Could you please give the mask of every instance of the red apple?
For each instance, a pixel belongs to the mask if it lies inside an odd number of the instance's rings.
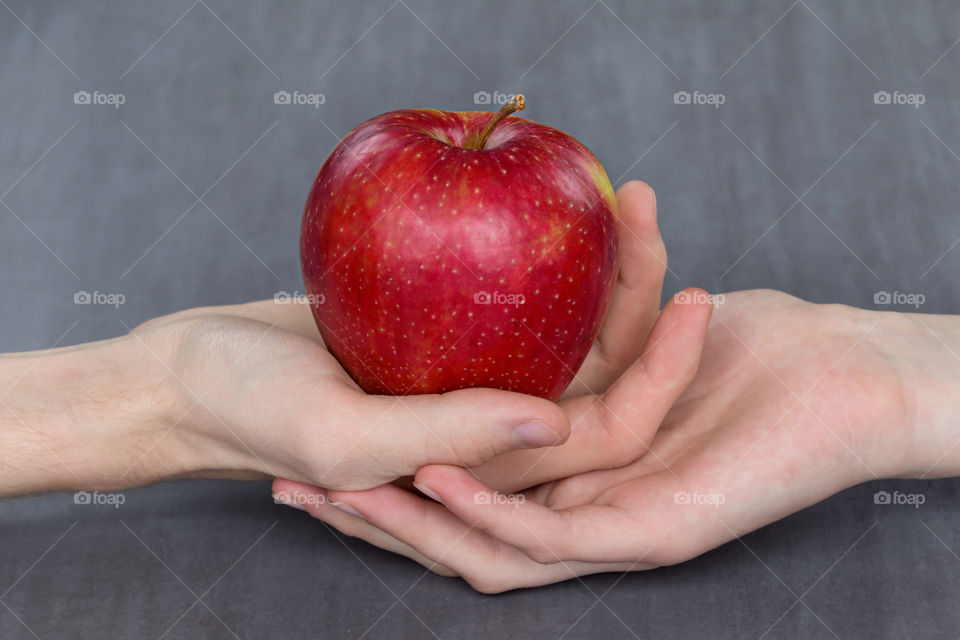
[[[389,112],[362,123],[339,143],[320,170],[307,199],[301,230],[301,264],[313,314],[327,347],[366,392],[388,394],[435,393],[470,387],[492,387],[557,399],[571,382],[597,335],[612,294],[620,262],[615,197],[604,168],[583,144],[562,131],[510,114],[525,107],[519,95],[496,113],[414,109]]]

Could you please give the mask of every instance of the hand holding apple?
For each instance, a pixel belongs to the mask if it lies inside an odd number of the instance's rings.
[[[275,482],[274,490],[346,503],[363,519],[320,503],[309,507],[311,514],[369,542],[412,558],[443,575],[459,575],[485,593],[562,581],[588,573],[640,570],[681,562],[860,482],[876,478],[955,475],[960,466],[955,425],[957,362],[953,352],[960,347],[960,320],[956,317],[881,313],[833,305],[814,305],[776,291],[751,291],[725,295],[712,320],[697,375],[667,415],[648,449],[620,468],[582,473],[536,487],[517,496],[497,494],[464,469],[441,465],[426,467],[417,474],[417,486],[442,504],[390,485],[356,493],[324,492],[295,483]],[[687,314],[696,314],[696,305],[681,305]]]
[[[22,466],[6,487],[13,494],[56,488],[107,489],[191,476],[254,479],[278,475],[335,488],[371,487],[414,472],[426,463],[441,461],[473,467],[489,457],[519,447],[543,447],[564,441],[569,424],[559,408],[543,399],[493,389],[474,389],[405,398],[364,395],[325,348],[305,299],[190,309],[149,321],[123,338],[45,353],[36,367],[28,354],[11,361],[30,373],[11,371],[11,382],[22,376],[20,401],[29,406],[27,391],[37,373],[41,386],[52,368],[63,379],[83,370],[123,372],[104,389],[97,374],[64,381],[81,392],[82,406],[70,412],[79,419],[93,411],[89,422],[100,426],[96,437],[59,415],[33,420],[60,457],[69,463],[63,478],[50,477],[49,450],[40,445],[36,456],[46,473],[31,474]],[[620,229],[625,238],[623,263],[611,311],[575,383],[594,388],[605,386],[623,363],[639,354],[639,344],[630,328],[644,326],[655,315],[664,265],[662,242],[656,229],[652,193],[647,186],[632,182],[622,188]],[[115,398],[152,398],[142,418],[131,409],[117,412]],[[12,416],[8,436],[25,442],[37,440],[19,432],[23,424]],[[519,438],[513,429],[532,420],[547,427],[536,441],[536,430],[524,427]],[[36,404],[50,406],[49,388]]]
[[[295,299],[279,303],[271,300],[239,305],[194,309],[151,320],[123,339],[124,349],[134,361],[153,365],[167,380],[164,387],[176,401],[170,412],[176,422],[159,434],[150,454],[181,463],[183,475],[195,475],[198,466],[209,476],[254,479],[283,475],[324,486],[351,489],[374,487],[413,473],[424,464],[441,460],[468,467],[515,448],[552,446],[566,439],[570,425],[559,408],[545,399],[492,389],[467,389],[441,395],[427,394],[411,397],[369,396],[359,388],[322,345],[305,300]]]

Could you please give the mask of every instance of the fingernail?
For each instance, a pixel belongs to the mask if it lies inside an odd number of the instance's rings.
[[[273,493],[273,497],[275,504],[280,504],[300,510],[305,510],[304,506],[294,500],[291,494],[285,492]]]
[[[330,502],[329,504],[337,509],[346,513],[352,516],[360,518],[365,519],[363,515],[356,509],[350,505],[343,502]]]
[[[558,435],[541,422],[537,420],[533,420],[516,426],[513,431],[515,441],[520,448],[537,448],[554,445],[558,443],[560,439]]]
[[[443,499],[433,490],[429,487],[423,484],[418,483],[414,483],[414,486],[422,493],[443,505]]]

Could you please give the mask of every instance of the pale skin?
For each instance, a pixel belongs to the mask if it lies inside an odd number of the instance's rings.
[[[263,479],[280,476],[335,489],[368,489],[411,475],[429,462],[474,467],[509,451],[528,449],[538,452],[569,437],[567,413],[547,400],[491,389],[472,389],[443,394],[399,398],[365,395],[323,346],[306,302],[280,304],[270,300],[247,304],[193,309],[151,320],[120,338],[65,348],[0,356],[0,497],[68,489],[107,490],[184,477]],[[571,393],[577,393],[584,384],[607,387],[638,354],[655,316],[665,255],[653,219],[631,214],[623,218],[624,260],[611,311]],[[642,185],[635,197],[652,199],[652,192]],[[637,215],[650,208],[633,207]]]
[[[637,398],[645,391],[633,368],[602,395],[610,411],[581,415],[576,399],[561,402],[574,423],[569,441],[548,451],[510,453],[469,471],[449,465],[427,465],[416,474],[416,486],[432,499],[389,485],[358,492],[329,491],[285,480],[275,480],[273,491],[292,496],[302,508],[345,533],[413,559],[438,574],[462,577],[485,594],[546,584],[598,572],[642,570],[681,562],[856,484],[877,478],[954,476],[960,469],[960,436],[956,416],[960,401],[960,317],[866,311],[840,305],[815,305],[775,291],[748,291],[724,295],[705,332],[707,304],[667,304],[659,322],[673,321],[690,345],[703,341],[702,359],[691,367],[679,365],[668,378],[685,389],[663,392],[671,407],[662,422],[648,405],[619,400],[621,385]],[[623,454],[599,465],[585,444],[598,441]],[[570,473],[585,456],[594,467],[616,467]],[[628,425],[607,419],[610,413],[620,413]],[[519,498],[492,491],[523,490]],[[656,351],[648,350],[637,364],[652,360]]]
[[[279,304],[269,301],[234,306],[194,309],[149,321],[122,338],[62,349],[4,356],[0,365],[0,446],[4,453],[0,469],[0,496],[75,488],[112,489],[183,477],[264,479],[280,475],[340,489],[371,488],[411,474],[426,463],[441,460],[470,467],[512,449],[553,445],[568,438],[569,425],[564,413],[547,400],[502,391],[478,389],[400,399],[365,395],[321,345],[306,304]]]
[[[920,316],[813,305],[773,291],[727,294],[715,312],[704,291],[688,290],[685,302],[658,309],[667,256],[656,225],[655,197],[648,186],[633,181],[618,191],[624,257],[614,300],[594,348],[559,406],[541,399],[486,389],[404,398],[365,395],[323,347],[306,305],[264,302],[189,310],[147,322],[122,338],[62,349],[0,356],[0,497],[64,489],[113,489],[182,477],[275,478],[274,494],[342,531],[409,557],[443,575],[459,575],[484,593],[549,583],[588,573],[642,569],[680,562],[859,482],[879,477],[953,476],[960,465],[960,433],[954,427],[960,347],[960,320],[950,316]],[[435,501],[391,483],[415,474],[417,486]],[[489,491],[523,491],[524,503]]]

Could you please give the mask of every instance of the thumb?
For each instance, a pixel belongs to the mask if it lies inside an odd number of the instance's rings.
[[[372,430],[374,439],[391,444],[386,454],[397,475],[413,474],[423,465],[435,463],[473,467],[507,451],[560,445],[569,435],[569,421],[562,409],[548,400],[523,394],[484,388],[453,391],[443,394],[395,397],[383,396],[368,396],[373,417],[383,416]]]
[[[656,428],[695,376],[698,370],[713,308],[713,297],[701,288],[689,288],[678,293],[666,304],[647,340],[643,356],[615,382],[605,394],[605,401],[621,423],[638,420],[641,415],[647,416],[650,425]]]

